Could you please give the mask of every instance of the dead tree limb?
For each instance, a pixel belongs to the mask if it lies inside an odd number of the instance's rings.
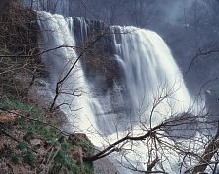
[[[210,142],[205,149],[201,157],[198,165],[193,168],[192,173],[193,174],[195,174],[199,172],[204,172],[208,165],[209,165],[214,154],[218,151],[219,147],[219,127],[217,128],[218,129],[216,134],[215,136]],[[219,123],[218,125],[219,126]]]
[[[185,74],[189,74],[187,73],[191,70],[192,66],[197,59],[201,56],[210,55],[208,54],[217,53],[219,52],[219,49],[210,49],[208,50],[199,50],[199,51],[192,59],[189,65],[189,67]]]
[[[155,136],[153,135],[157,132],[155,131],[159,129],[163,126],[163,123],[160,124],[154,127],[147,131],[144,135],[138,136],[130,136],[130,134],[128,134],[124,137],[111,144],[105,149],[101,151],[93,156],[89,157],[83,157],[83,161],[88,162],[96,161],[97,160],[106,156],[115,151],[117,151],[117,150],[116,146],[120,144],[125,142],[126,141],[143,141],[147,139],[148,137]]]

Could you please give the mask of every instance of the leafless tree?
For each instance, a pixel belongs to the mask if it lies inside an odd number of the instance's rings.
[[[165,166],[170,158],[169,154],[177,155],[179,159],[181,167],[180,172],[191,173],[203,172],[208,166],[213,172],[218,162],[213,158],[217,159],[218,145],[218,131],[216,135],[206,134],[213,129],[217,130],[218,125],[211,126],[213,123],[209,121],[207,113],[199,113],[196,115],[192,115],[189,111],[182,113],[171,113],[168,115],[168,119],[164,119],[163,122],[153,125],[150,120],[148,125],[144,120],[139,120],[140,133],[136,133],[132,130],[128,130],[124,136],[119,138],[92,156],[83,158],[84,161],[94,161],[112,154],[117,153],[122,156],[121,161],[122,165],[123,165],[131,170],[138,171],[145,173],[166,173]],[[100,39],[107,34],[103,34],[97,39],[96,39],[84,47],[80,52],[79,56],[75,59],[67,73],[56,85],[56,94],[50,109],[54,109],[57,97],[62,93],[61,88],[60,88],[75,67],[75,65],[88,50]],[[133,164],[131,160],[128,157],[131,152],[139,156],[142,152],[137,149],[140,144],[146,148],[145,153],[146,159],[142,161],[142,165],[146,164],[146,170],[142,169],[139,164]],[[155,98],[149,112],[148,117],[151,118],[156,114],[155,110],[162,102],[164,100],[170,97],[172,93],[163,93],[166,95],[156,96]],[[59,49],[62,47],[69,47],[75,50],[75,46],[65,45],[59,45],[61,46],[46,50],[41,53],[28,52],[27,54],[25,51],[30,49],[21,50],[26,54],[21,54],[20,57],[29,57],[33,56],[35,57],[55,49]],[[190,131],[192,135],[178,134],[186,131]],[[13,55],[1,55],[2,59],[8,57],[13,58]],[[9,69],[14,68],[16,69],[16,67],[8,61]],[[195,137],[193,132],[200,134],[202,135],[199,137]],[[193,145],[199,144],[200,152]],[[4,69],[1,73],[6,73],[8,69]],[[126,164],[122,162],[126,160]],[[202,52],[208,54],[209,52]],[[114,18],[112,15],[112,21]]]

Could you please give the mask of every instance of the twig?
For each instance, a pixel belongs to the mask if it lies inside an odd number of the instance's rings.
[[[13,140],[19,143],[21,143],[21,141],[17,139],[5,131],[3,127],[0,125],[1,129],[1,132]],[[27,148],[36,153],[37,155],[38,153],[38,152],[27,145]]]
[[[26,116],[23,115],[15,112],[13,112],[7,109],[0,107],[0,110],[4,110],[10,113],[12,113],[23,118],[34,121],[39,122],[43,124],[51,127],[57,130],[66,135],[71,135],[71,133],[69,133],[65,131],[64,131],[57,127],[46,122],[41,121],[37,119],[36,119]]]

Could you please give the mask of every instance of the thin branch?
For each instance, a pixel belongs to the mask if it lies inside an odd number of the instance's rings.
[[[71,134],[65,131],[64,131],[57,127],[46,122],[38,120],[39,119],[30,118],[32,117],[27,116],[14,112],[11,111],[7,109],[0,107],[0,110],[4,110],[8,112],[9,113],[11,113],[23,118],[33,121],[42,123],[43,124],[51,127],[57,130],[66,135],[71,135]]]
[[[197,59],[201,56],[208,55],[212,53],[218,53],[219,51],[219,49],[212,49],[208,50],[199,50],[199,51],[192,59],[189,65],[189,67],[185,74],[189,74],[188,73],[191,69],[192,66]]]
[[[56,83],[56,87],[55,92],[56,93],[52,103],[50,107],[50,111],[52,111],[56,103],[56,101],[60,93],[60,87],[63,83],[66,80],[73,70],[75,68],[76,64],[86,51],[87,50],[106,35],[109,33],[105,33],[101,35],[96,39],[92,42],[88,44],[89,45],[85,47],[81,52],[77,58],[76,58],[71,67],[68,71],[66,75],[59,81]]]
[[[3,134],[7,136],[13,140],[19,143],[21,143],[21,141],[11,135],[5,131],[1,125],[0,126],[1,127],[0,130]],[[38,154],[38,152],[27,145],[26,147],[37,154]]]
[[[209,164],[211,160],[211,159],[215,153],[219,148],[219,126],[217,132],[217,134],[216,132],[215,138],[213,138],[211,142],[208,144],[203,153],[200,160],[198,165],[193,168],[192,173],[193,174],[195,174],[199,172],[204,172],[204,171],[207,167]],[[219,125],[219,123],[217,124]]]
[[[93,156],[89,157],[83,157],[83,160],[86,161],[94,161],[100,159],[101,156],[105,156],[104,154],[109,152],[113,149],[118,145],[128,140],[133,141],[142,141],[151,136],[155,133],[155,131],[162,127],[163,125],[163,123],[160,124],[152,128],[148,131],[147,132],[147,133],[141,136],[129,136],[130,133],[128,134],[124,137],[111,144],[105,149],[101,151]],[[116,150],[111,151],[113,152]]]

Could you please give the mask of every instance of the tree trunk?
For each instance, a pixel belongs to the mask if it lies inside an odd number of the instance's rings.
[[[219,147],[219,128],[218,126],[217,134],[216,134],[214,139],[209,143],[205,149],[205,150],[201,157],[201,160],[200,160],[198,165],[194,167],[193,172],[192,170],[192,174],[197,174],[199,172],[204,172],[207,167],[209,164],[211,160],[211,159],[213,156],[217,151]]]

